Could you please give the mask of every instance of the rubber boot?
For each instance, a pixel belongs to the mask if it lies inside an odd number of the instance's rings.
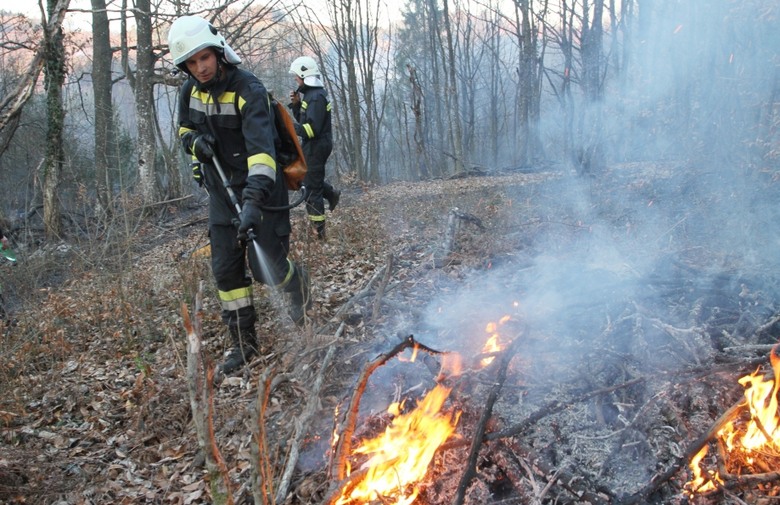
[[[317,237],[320,240],[324,240],[326,239],[326,235],[325,228],[326,230],[325,222],[321,222],[316,225],[316,229]]]
[[[219,372],[225,375],[228,375],[242,367],[252,359],[258,353],[257,348],[257,338],[254,328],[242,330],[238,328],[230,328],[230,332],[232,347],[226,352],[224,360],[219,366]]]
[[[306,318],[306,312],[312,307],[312,303],[310,293],[310,282],[308,273],[306,269],[296,265],[296,272],[288,285],[286,286],[285,291],[290,294],[290,303],[289,314],[294,323],[299,326],[304,326]]]

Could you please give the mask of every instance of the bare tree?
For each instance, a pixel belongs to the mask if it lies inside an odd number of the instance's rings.
[[[118,166],[118,157],[116,153],[116,145],[114,121],[114,114],[112,102],[112,55],[108,15],[106,5],[106,0],[91,0],[92,10],[93,51],[92,66],[92,82],[94,97],[95,118],[94,123],[95,145],[95,182],[97,199],[102,209],[108,208],[111,183],[108,175],[111,167]]]
[[[62,140],[65,114],[62,97],[62,88],[65,76],[65,56],[62,25],[50,26],[45,30],[44,45],[44,61],[47,114],[46,152],[42,175],[43,185],[44,229],[47,237],[53,238],[61,235],[61,212],[58,198],[59,180],[64,160]],[[48,0],[47,7],[48,19],[55,18],[59,9],[64,7],[56,0]]]
[[[595,0],[592,5],[593,9],[592,15],[590,10],[591,6],[590,0],[583,0],[581,17],[582,63],[582,85],[586,101],[580,116],[580,131],[579,168],[582,174],[590,174],[600,171],[605,162],[604,153],[602,143],[602,109],[603,33],[602,17],[604,4],[602,0]]]
[[[445,74],[447,85],[445,95],[445,102],[451,127],[450,131],[450,140],[454,153],[454,173],[460,173],[464,171],[464,159],[462,127],[457,75],[456,69],[458,62],[455,56],[455,46],[449,11],[449,0],[443,0],[443,10],[442,15],[446,41],[446,45],[442,53],[446,55],[444,66],[448,70]]]
[[[415,122],[411,127],[417,144],[424,146],[425,160],[414,160],[412,164],[423,164],[430,177],[437,177],[449,172],[447,169],[448,161],[442,154],[449,149],[447,112],[443,100],[443,92],[447,77],[444,74],[443,44],[440,19],[441,13],[435,0],[411,0],[407,5],[407,9],[404,13],[404,25],[399,31],[397,39],[397,50],[395,56],[399,63],[414,69],[414,81],[410,81],[413,107],[420,107],[413,111]],[[419,87],[420,97],[415,97],[415,86]],[[412,167],[412,173],[417,171]]]
[[[155,61],[152,50],[152,21],[151,2],[147,0],[135,0],[135,7],[133,11],[136,25],[136,61],[135,78],[133,82],[138,130],[137,153],[137,159],[140,189],[144,201],[148,203],[156,201],[160,195],[158,176],[156,169],[156,151],[154,93],[154,65]]]
[[[416,69],[407,63],[407,70],[409,74],[409,79],[411,87],[411,108],[414,118],[413,136],[415,149],[415,157],[412,163],[412,168],[415,179],[427,179],[431,177],[428,168],[430,164],[428,150],[426,144],[426,139],[424,123],[423,106],[424,95],[422,89],[422,85],[419,80]]]

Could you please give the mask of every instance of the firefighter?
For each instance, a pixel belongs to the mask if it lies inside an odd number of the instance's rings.
[[[289,72],[294,75],[297,86],[296,90],[290,93],[290,107],[297,121],[296,132],[302,139],[302,149],[308,168],[304,184],[310,192],[307,202],[307,211],[310,221],[316,229],[318,238],[325,239],[325,218],[324,200],[328,200],[329,210],[333,211],[339,203],[341,191],[333,188],[325,179],[325,166],[333,148],[331,113],[331,104],[323,84],[320,71],[315,60],[307,55],[293,60]]]
[[[209,231],[212,270],[217,286],[222,318],[229,330],[231,345],[217,371],[227,374],[239,369],[257,354],[258,346],[255,324],[257,317],[253,301],[252,278],[290,294],[290,315],[296,324],[303,324],[306,310],[310,307],[308,274],[288,258],[291,227],[289,210],[264,211],[263,207],[285,207],[289,201],[281,169],[277,171],[275,141],[278,137],[274,129],[269,97],[263,83],[253,74],[238,67],[241,60],[217,29],[204,19],[196,16],[184,16],[175,20],[169,31],[168,42],[174,64],[189,76],[180,90],[178,111],[179,135],[186,152],[192,155],[194,163],[193,177],[209,191]],[[240,220],[226,188],[214,166],[213,158],[217,158],[241,208]],[[262,251],[263,258],[258,258],[253,247],[247,247],[247,241],[254,239]]]

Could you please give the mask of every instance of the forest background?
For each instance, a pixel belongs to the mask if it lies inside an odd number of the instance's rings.
[[[778,165],[779,7],[773,2],[718,0],[691,2],[678,0],[406,1],[401,9],[373,0],[327,0],[321,4],[273,2],[188,2],[164,0],[92,0],[90,5],[51,0],[38,3],[39,17],[2,12],[0,34],[0,218],[7,228],[30,235],[43,230],[49,238],[61,238],[70,232],[64,227],[76,213],[99,226],[133,195],[142,206],[183,197],[194,190],[175,132],[175,98],[182,76],[174,74],[165,43],[169,25],[180,14],[197,14],[209,17],[271,91],[285,98],[293,86],[288,65],[297,55],[310,54],[320,61],[334,105],[336,149],[328,168],[332,178],[377,184],[447,177],[472,171],[556,166],[595,176],[608,164],[649,160],[685,160],[701,164],[717,163],[726,171],[774,172]]]

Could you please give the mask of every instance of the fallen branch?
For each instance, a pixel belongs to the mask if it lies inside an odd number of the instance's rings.
[[[506,379],[508,366],[512,359],[516,353],[520,339],[518,335],[504,352],[501,357],[497,376],[495,382],[488,395],[485,406],[473,437],[466,466],[458,486],[455,499],[453,503],[456,505],[462,505],[464,501],[466,492],[472,480],[476,474],[476,468],[479,451],[482,446],[482,442],[488,422],[492,416],[493,407],[496,401]]]
[[[363,289],[355,294],[337,310],[332,319],[336,319],[337,320],[343,317],[346,312],[361,299],[368,296],[371,292],[375,282],[384,275],[387,265],[385,265],[376,271],[370,280],[368,281]]]
[[[520,423],[500,431],[490,433],[485,436],[485,440],[493,440],[501,438],[511,437],[519,435],[529,427],[543,418],[571,407],[573,405],[610,392],[644,382],[646,378],[640,377],[617,385],[595,390],[570,400],[554,400],[543,406]]]
[[[325,497],[321,504],[322,505],[333,505],[337,499],[343,495],[348,495],[354,487],[358,485],[364,477],[368,474],[369,468],[367,467],[355,471],[336,485]]]

